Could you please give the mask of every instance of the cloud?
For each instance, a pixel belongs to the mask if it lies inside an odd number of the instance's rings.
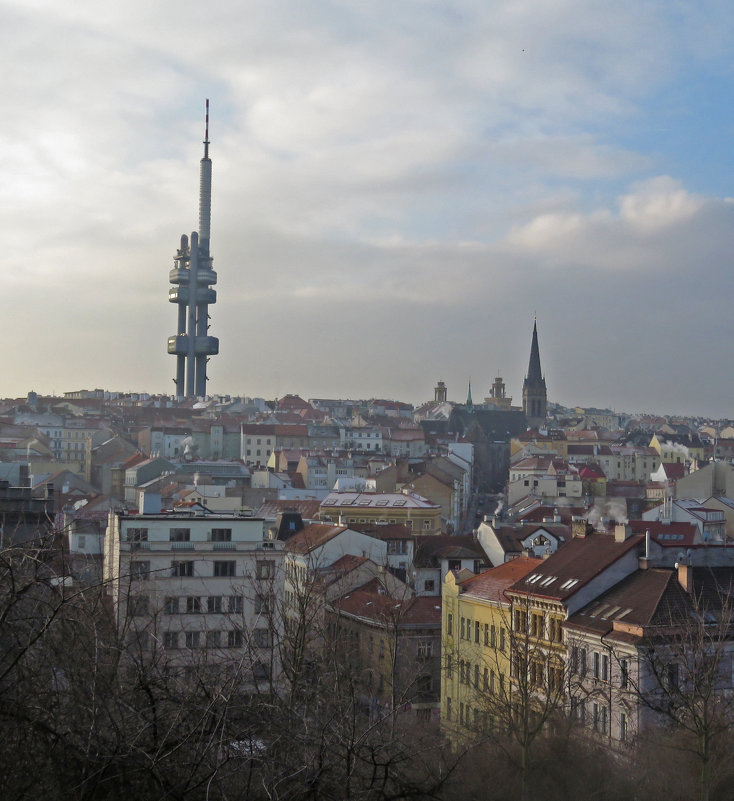
[[[527,358],[532,312],[540,314],[542,352],[552,396],[570,402],[695,406],[691,375],[710,387],[695,340],[706,330],[706,363],[727,363],[732,207],[706,188],[692,164],[680,162],[661,136],[649,142],[629,132],[659,124],[646,116],[646,106],[702,68],[725,75],[729,9],[715,2],[707,16],[660,2],[496,2],[270,2],[266,4],[142,2],[108,5],[35,1],[6,3],[0,12],[6,39],[2,60],[7,114],[0,137],[8,161],[0,194],[4,228],[3,337],[10,346],[3,395],[81,384],[170,391],[173,366],[164,342],[175,326],[175,308],[167,302],[168,272],[179,237],[195,228],[204,96],[211,96],[214,173],[212,248],[220,283],[211,323],[223,351],[210,365],[212,390],[255,393],[388,394],[421,401],[442,376],[460,398],[470,374],[480,389],[501,369],[517,399]],[[733,380],[721,374],[709,408],[724,408]],[[699,37],[712,34],[712,49],[705,52]]]
[[[649,231],[661,229],[688,221],[701,210],[705,202],[703,198],[686,191],[679,182],[668,176],[662,176],[633,186],[631,193],[620,197],[620,210],[622,219],[632,226]]]

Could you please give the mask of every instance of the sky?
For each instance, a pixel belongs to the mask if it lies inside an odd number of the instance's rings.
[[[167,302],[168,274],[180,237],[198,225],[198,163],[203,153],[205,98],[210,98],[210,154],[213,164],[211,250],[219,280],[210,333],[220,338],[220,353],[209,362],[209,391],[272,398],[291,392],[307,397],[389,397],[416,403],[432,399],[437,380],[447,383],[449,400],[464,401],[470,380],[475,404],[500,374],[519,403],[536,315],[549,401],[627,411],[734,417],[733,308],[734,200],[734,11],[729,0],[451,0],[309,0],[125,1],[0,0],[3,181],[0,186],[3,235],[0,322],[5,349],[0,397],[96,388],[174,393],[175,358],[166,354],[166,338],[176,332],[176,306]]]

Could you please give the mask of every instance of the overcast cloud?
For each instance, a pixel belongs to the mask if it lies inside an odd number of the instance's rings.
[[[464,399],[469,378],[477,401],[499,371],[519,399],[535,312],[550,400],[636,411],[682,412],[734,417],[731,312],[734,204],[729,200],[734,119],[730,46],[734,19],[729,2],[597,2],[586,0],[479,2],[313,0],[113,3],[1,2],[4,122],[0,137],[5,166],[0,201],[4,224],[2,318],[6,356],[0,396],[93,387],[173,392],[174,359],[165,353],[166,337],[175,332],[175,307],[167,302],[168,272],[180,235],[196,229],[204,99],[210,97],[213,180],[212,252],[220,280],[211,322],[222,352],[209,364],[210,390],[250,395],[387,396],[420,403],[444,379],[454,400]]]

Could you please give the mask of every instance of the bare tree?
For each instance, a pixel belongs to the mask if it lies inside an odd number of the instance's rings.
[[[672,725],[674,737],[669,742],[674,748],[690,752],[698,762],[700,800],[708,801],[719,770],[728,764],[728,755],[721,752],[720,745],[727,740],[734,724],[734,699],[732,683],[732,655],[734,651],[734,601],[732,594],[734,572],[730,569],[691,568],[683,566],[684,586],[676,583],[667,594],[652,625],[648,626],[639,648],[640,668],[633,687],[637,700],[653,715],[652,722]]]

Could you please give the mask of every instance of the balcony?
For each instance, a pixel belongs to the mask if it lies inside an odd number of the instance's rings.
[[[190,290],[189,286],[174,286],[169,291],[169,302],[176,303],[188,303],[190,296]],[[195,300],[197,304],[212,304],[216,303],[216,291],[203,286],[199,286],[196,291]]]
[[[194,355],[214,355],[219,353],[219,342],[218,338],[209,336],[194,337]],[[189,351],[189,336],[185,334],[168,337],[168,345],[167,350],[169,354],[180,355],[188,355]]]
[[[265,551],[276,552],[275,543],[271,541],[241,541],[222,543],[214,543],[210,541],[171,542],[167,540],[153,541],[143,542],[131,542],[123,541],[119,543],[122,552],[132,552],[140,550],[162,553],[184,552],[211,553],[226,551],[233,552],[260,552]]]
[[[169,282],[172,284],[189,284],[190,273],[188,269],[184,268],[174,268],[169,271]]]
[[[190,270],[186,268],[175,267],[169,271],[169,282],[176,285],[181,284],[188,285],[190,281]],[[200,284],[213,285],[217,283],[217,274],[214,270],[201,267],[197,271],[197,282]]]

